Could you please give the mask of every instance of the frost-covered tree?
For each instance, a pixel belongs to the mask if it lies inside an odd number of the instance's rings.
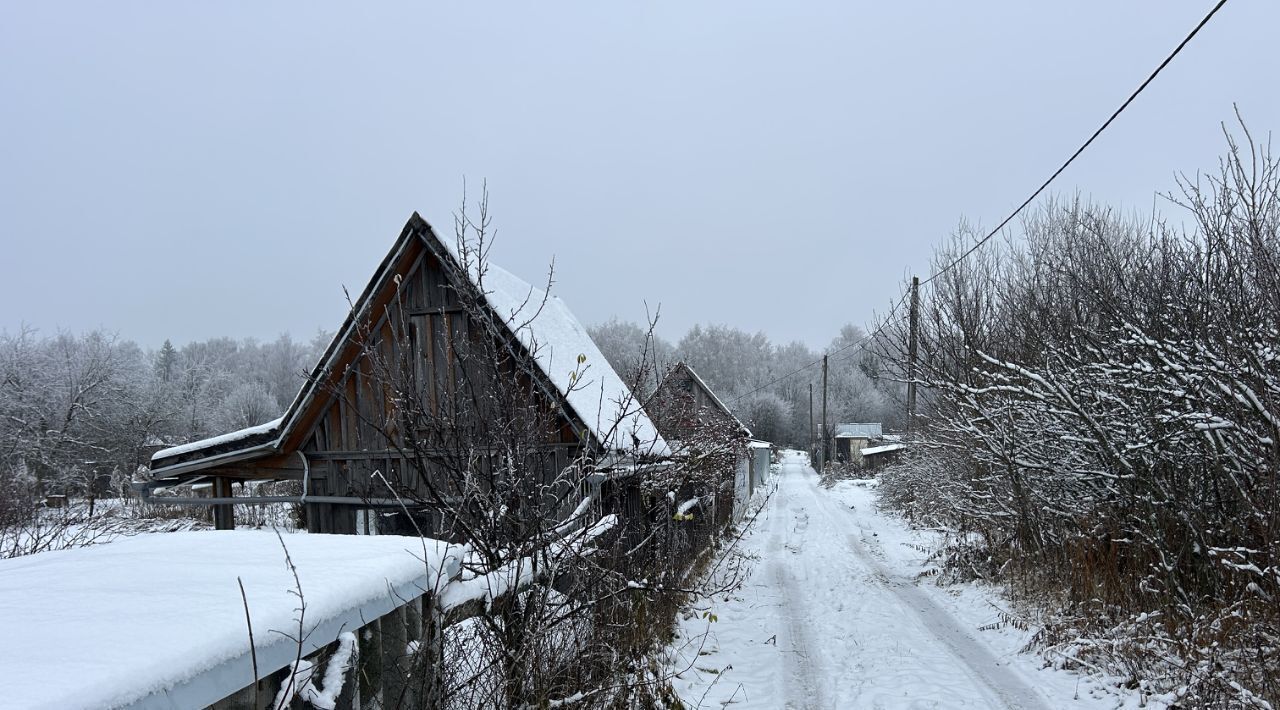
[[[219,338],[176,348],[168,341],[152,354],[105,331],[43,336],[30,327],[14,333],[0,333],[0,464],[17,477],[29,477],[42,492],[90,492],[114,470],[132,472],[147,461],[147,450],[164,443],[176,443],[260,423],[279,415],[296,394],[321,345],[300,345],[285,335],[268,344]]]
[[[709,386],[723,398],[733,398],[767,382],[774,349],[763,331],[752,334],[729,326],[714,324],[708,326],[694,325],[680,341],[677,347],[679,359],[693,366],[702,376]]]
[[[847,422],[880,422],[891,430],[905,427],[904,413],[905,399],[904,385],[883,368],[876,340],[870,340],[862,329],[853,325],[845,325],[828,347],[828,352],[837,354],[829,359],[828,382],[828,406],[830,423]]]
[[[674,348],[670,343],[653,333],[653,328],[614,318],[604,323],[588,327],[589,334],[615,371],[621,375],[629,384],[638,384],[637,391],[644,393],[651,392],[657,385],[654,373],[664,373],[674,362]],[[641,372],[648,376],[636,377]]]
[[[1228,138],[1228,152],[1216,174],[1184,182],[1172,201],[1186,209],[1190,230],[1172,226],[1159,217],[1130,217],[1082,200],[1052,200],[1022,222],[1023,240],[1004,242],[957,263],[975,234],[966,224],[934,259],[942,274],[921,295],[920,364],[923,407],[916,457],[884,474],[883,500],[929,523],[954,528],[963,546],[954,558],[964,572],[1001,576],[1060,615],[1039,637],[1061,657],[1081,659],[1174,692],[1196,707],[1263,707],[1280,699],[1280,572],[1280,447],[1280,289],[1280,165],[1246,134],[1244,145]],[[893,323],[891,348],[899,375],[907,335],[904,322]]]
[[[178,351],[172,344],[170,340],[166,339],[161,347],[154,357],[156,377],[162,382],[167,383],[172,381],[176,370],[179,356]]]
[[[276,398],[272,396],[264,385],[255,381],[241,383],[233,387],[224,399],[219,403],[215,417],[219,429],[226,431],[233,431],[261,424],[275,417],[281,410]]]

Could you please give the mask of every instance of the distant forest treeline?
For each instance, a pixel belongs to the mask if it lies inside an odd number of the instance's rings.
[[[108,332],[42,334],[28,327],[16,333],[0,332],[0,465],[0,486],[11,487],[41,481],[46,492],[81,491],[87,483],[110,475],[116,486],[123,486],[157,447],[196,439],[265,422],[279,415],[298,392],[307,371],[316,362],[332,335],[320,333],[309,342],[298,342],[286,334],[267,344],[251,339],[216,338],[175,347],[169,341],[150,351]]]
[[[629,382],[646,351],[651,362],[647,372],[663,373],[676,362],[687,362],[731,409],[751,428],[755,437],[783,445],[806,448],[810,439],[809,384],[813,384],[814,428],[820,427],[821,367],[817,365],[795,373],[823,357],[802,342],[774,345],[763,332],[750,333],[724,325],[694,326],[675,345],[655,335],[646,345],[648,329],[636,323],[614,320],[589,328],[591,336],[613,366]],[[865,333],[854,325],[844,325],[826,350],[836,354],[829,361],[827,422],[881,422],[891,429],[905,426],[904,385],[889,375],[881,356],[870,342],[864,346]],[[652,388],[641,385],[641,394]]]
[[[147,349],[107,331],[46,334],[27,327],[17,332],[0,332],[0,460],[5,485],[42,481],[44,490],[80,491],[88,481],[112,475],[117,485],[124,485],[157,447],[194,440],[270,421],[286,409],[332,336],[322,332],[304,343],[285,334],[270,342],[222,337],[175,346],[167,341],[159,349]],[[760,438],[801,447],[810,440],[809,383],[815,383],[815,413],[820,402],[820,368],[815,367],[798,376],[772,381],[822,357],[801,342],[775,346],[763,332],[751,333],[720,325],[694,326],[676,345],[655,336],[649,343],[649,361],[659,374],[681,359],[691,365]],[[900,385],[881,376],[880,359],[856,346],[833,358],[829,375],[828,421],[883,421],[890,427],[901,424]],[[645,347],[647,328],[615,319],[588,329],[612,365],[625,377],[634,370]],[[833,350],[862,339],[862,330],[846,325],[831,344]],[[655,375],[639,387],[645,392],[657,385]]]

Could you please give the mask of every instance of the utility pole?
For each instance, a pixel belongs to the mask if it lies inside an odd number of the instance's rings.
[[[809,450],[812,455],[814,451],[815,440],[814,435],[814,422],[813,399],[813,384],[811,381],[808,386],[809,388],[809,406],[810,432],[810,439]]]
[[[907,404],[908,430],[909,434],[914,434],[916,429],[916,384],[918,368],[918,347],[919,303],[918,298],[919,278],[913,276],[911,291],[909,323],[908,363]]]
[[[819,465],[818,469],[820,473],[824,470],[827,456],[827,394],[828,372],[828,355],[823,355],[822,390],[821,419],[819,430],[819,435],[821,439],[818,450],[819,461]]]

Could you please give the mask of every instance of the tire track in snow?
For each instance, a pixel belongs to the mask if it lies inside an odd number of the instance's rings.
[[[867,579],[894,596],[904,606],[912,610],[920,624],[966,667],[970,674],[1009,710],[1051,710],[1041,695],[997,659],[986,646],[976,640],[944,609],[940,607],[912,582],[899,576],[868,550],[856,534],[846,533],[844,537],[846,545],[858,561],[871,572]],[[835,529],[847,530],[856,521],[852,513],[817,490],[817,475],[811,469],[803,475],[815,506]]]
[[[823,708],[822,693],[813,665],[813,653],[808,626],[808,614],[795,588],[797,583],[793,575],[787,568],[787,557],[800,548],[800,541],[792,540],[787,531],[803,533],[809,523],[806,510],[802,529],[799,518],[791,509],[790,499],[779,496],[777,514],[770,522],[772,526],[770,541],[771,558],[768,564],[771,577],[781,599],[776,613],[784,628],[785,635],[782,640],[774,638],[785,661],[787,695],[786,708]]]

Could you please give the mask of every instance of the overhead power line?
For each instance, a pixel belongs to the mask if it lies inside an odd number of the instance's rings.
[[[1219,0],[1194,28],[1142,83],[1070,157],[1059,167],[1024,201],[989,233],[949,264],[922,281],[921,285],[928,284],[957,265],[980,248],[1006,226],[1029,205],[1086,150],[1147,87],[1196,35],[1225,4],[1228,0]]]
[[[1187,45],[1225,4],[1228,0],[1219,0],[1191,31],[1157,67],[1073,154],[1060,166],[1025,200],[993,229],[958,257],[919,283],[926,285],[957,266],[996,235],[1050,186],[1115,120],[1135,100]],[[881,333],[908,296],[905,291],[903,295],[892,307],[889,312],[874,329],[862,337],[828,353],[828,357],[837,355],[852,348],[865,344]],[[732,399],[735,404],[741,400],[822,363],[822,357],[780,376]]]

